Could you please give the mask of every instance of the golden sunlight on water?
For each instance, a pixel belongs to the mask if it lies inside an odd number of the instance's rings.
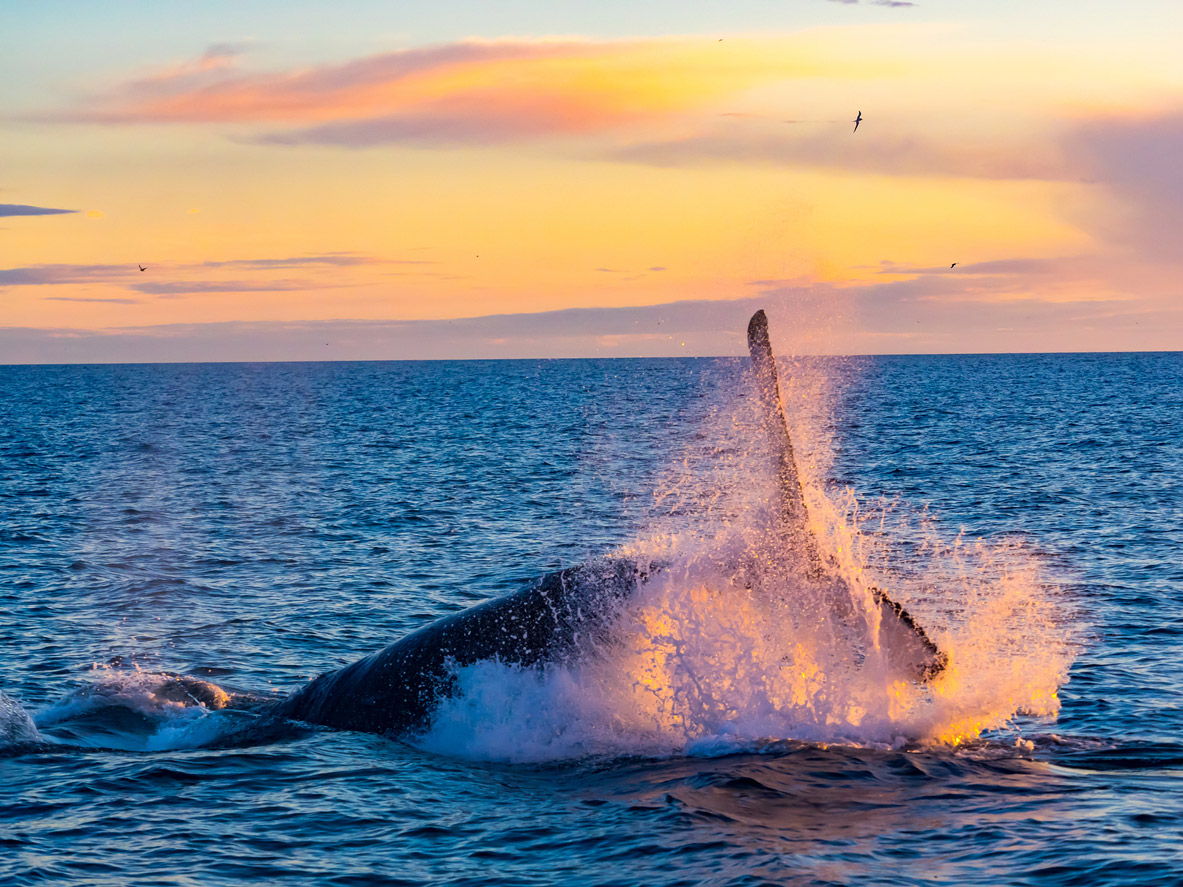
[[[829,463],[823,408],[794,417],[812,530],[833,579],[820,580],[803,569],[801,553],[786,549],[769,516],[775,481],[765,451],[757,445],[749,404],[735,414],[715,417],[713,453],[726,452],[727,458],[700,465],[703,452],[682,459],[661,501],[701,501],[708,519],[694,527],[679,516],[664,523],[674,529],[639,540],[629,553],[643,552],[670,565],[643,586],[625,638],[610,659],[621,674],[615,715],[640,730],[657,732],[676,745],[723,734],[758,738],[882,744],[914,742],[956,745],[1005,727],[1019,714],[1052,719],[1060,708],[1057,692],[1073,659],[1072,618],[1042,577],[1039,557],[1014,540],[995,544],[940,541],[929,522],[897,502],[862,506],[852,489],[827,490],[818,482],[819,467]],[[927,682],[905,679],[891,663],[892,637],[883,624],[873,589],[882,588],[911,614],[949,659],[943,672]],[[785,388],[823,403],[828,380],[804,378],[809,368],[797,365]]]

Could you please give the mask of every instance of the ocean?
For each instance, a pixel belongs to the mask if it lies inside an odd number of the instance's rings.
[[[874,648],[819,643],[811,601],[795,586],[759,593],[722,570],[762,527],[773,481],[754,418],[746,359],[0,366],[0,883],[7,885],[650,885],[1183,884],[1183,605],[1183,353],[882,357],[781,362],[782,386],[817,538],[852,586],[888,588],[950,657],[947,671],[929,684],[895,680],[877,668]],[[592,661],[542,669],[491,662],[464,667],[428,729],[402,740],[274,721],[266,708],[319,673],[353,661],[444,615],[518,588],[543,573],[619,552],[659,557],[672,566]],[[165,691],[173,674],[209,680],[235,701],[222,710]]]

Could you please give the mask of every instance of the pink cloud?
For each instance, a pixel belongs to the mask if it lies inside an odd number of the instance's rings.
[[[598,43],[574,41],[470,41],[380,54],[339,64],[285,71],[253,72],[242,69],[235,51],[215,50],[198,59],[126,82],[76,108],[38,116],[41,122],[109,124],[238,124],[271,129],[246,139],[273,144],[323,144],[357,147],[389,143],[449,144],[515,140],[605,130],[691,107],[764,76],[752,70],[719,83],[702,76],[701,64],[686,47],[672,43]]]
[[[548,77],[543,63],[610,55],[621,47],[569,42],[477,42],[473,41],[387,53],[335,65],[268,73],[243,72],[234,51],[210,51],[204,57],[123,84],[87,102],[86,107],[40,117],[47,121],[102,124],[177,123],[305,124],[297,130],[270,133],[258,140],[282,144],[313,143],[359,146],[400,141],[444,143],[475,139],[494,140],[587,130],[632,117],[636,110],[597,101],[597,88],[576,82],[579,78]]]
[[[1183,226],[1183,178],[1180,174],[1180,158],[1183,154],[1183,111],[1177,110],[1163,114],[1138,118],[1099,119],[1084,123],[1070,134],[1075,154],[1074,161],[1089,180],[1104,189],[1107,200],[1106,212],[1094,213],[1082,219],[1083,224],[1108,241],[1120,243],[1155,261],[1179,262],[1178,233]]]
[[[397,88],[417,77],[480,62],[528,57],[557,51],[556,45],[462,43],[382,54],[337,65],[274,73],[246,73],[237,66],[237,53],[209,52],[196,62],[187,62],[123,84],[91,101],[92,107],[53,115],[53,119],[76,122],[118,123],[308,121],[343,116],[360,107],[370,109],[381,103],[383,91],[390,102],[397,102]]]

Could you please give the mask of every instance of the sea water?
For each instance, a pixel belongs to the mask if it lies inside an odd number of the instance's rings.
[[[1183,715],[1180,704],[1183,511],[1183,354],[904,357],[783,362],[782,385],[816,538],[854,597],[886,588],[950,656],[947,671],[926,686],[888,674],[874,646],[826,626],[817,593],[780,575],[775,553],[754,568],[774,489],[742,359],[0,367],[0,881],[7,884],[900,884],[1177,884],[1183,877]],[[559,568],[611,553],[658,560],[668,566],[640,590],[600,655],[558,669],[479,663],[457,671],[457,688],[426,731],[404,740],[273,723],[258,713],[312,676],[362,657],[422,625]],[[235,701],[222,709],[168,689],[177,674],[210,681]]]

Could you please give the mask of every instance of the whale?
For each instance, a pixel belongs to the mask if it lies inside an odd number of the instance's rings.
[[[607,643],[620,615],[640,588],[669,565],[616,556],[603,556],[529,581],[517,590],[447,616],[414,631],[373,654],[337,670],[323,673],[275,705],[271,713],[280,718],[336,729],[402,737],[427,730],[439,705],[457,692],[457,669],[487,660],[527,667],[575,664]],[[826,590],[826,601],[842,619],[857,618],[850,589],[838,574],[837,565],[823,555],[809,525],[809,515],[781,396],[766,314],[761,309],[749,320],[748,341],[754,379],[778,487],[773,544],[798,553],[811,586]],[[943,671],[948,659],[914,618],[882,590],[871,589],[879,648],[894,671],[912,681],[929,682]]]

